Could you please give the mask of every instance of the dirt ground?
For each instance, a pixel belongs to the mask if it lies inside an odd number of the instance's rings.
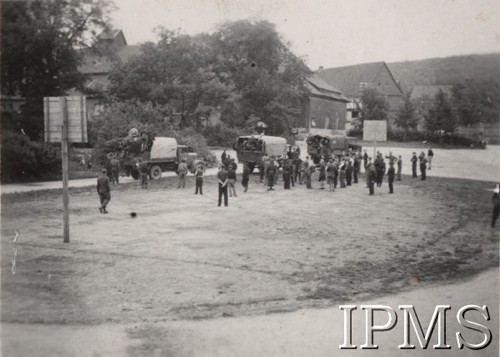
[[[134,184],[121,185],[113,190],[108,215],[99,215],[95,188],[78,188],[71,191],[71,244],[62,244],[61,191],[48,191],[2,195],[1,278],[1,322],[72,324],[95,325],[105,323],[150,323],[186,319],[191,320],[231,316],[254,315],[296,310],[300,308],[334,306],[354,300],[367,299],[431,284],[458,281],[490,267],[498,266],[498,230],[489,229],[490,211],[491,183],[432,177],[423,182],[406,176],[396,184],[394,195],[387,194],[387,183],[370,198],[363,182],[332,193],[320,189],[308,190],[302,185],[286,192],[280,182],[276,191],[269,193],[253,174],[249,191],[230,199],[229,207],[217,207],[217,189],[214,177],[206,178],[204,196],[193,195],[194,181],[190,177],[187,189],[176,189],[175,177],[152,183],[149,190],[141,190]],[[11,257],[15,248],[11,238],[19,231],[15,275],[11,274]]]

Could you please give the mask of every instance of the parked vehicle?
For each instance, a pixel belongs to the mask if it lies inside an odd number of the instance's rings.
[[[125,143],[123,152],[120,155],[120,162],[126,176],[131,176],[135,179],[139,179],[138,163],[140,159],[147,164],[150,178],[156,180],[161,178],[162,172],[169,171],[176,171],[181,159],[185,159],[189,169],[193,174],[196,166],[204,162],[198,159],[198,156],[192,147],[178,144],[176,138],[164,137],[157,137],[152,140],[142,137],[137,140],[129,139]]]
[[[288,147],[286,139],[281,137],[258,135],[252,135],[248,136],[239,136],[233,146],[234,149],[237,153],[237,158],[240,163],[246,163],[251,171],[252,172],[257,164],[262,161],[263,156],[279,158],[279,162],[283,158],[287,157]]]
[[[327,160],[335,156],[340,157],[350,150],[356,151],[360,150],[362,147],[356,144],[356,138],[339,135],[310,135],[306,141],[308,154],[316,165],[319,163],[322,157]]]

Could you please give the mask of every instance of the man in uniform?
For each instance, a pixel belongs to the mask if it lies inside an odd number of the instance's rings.
[[[110,163],[112,182],[114,184],[119,184],[119,179],[120,163],[115,154],[110,161]]]
[[[433,157],[434,156],[432,148],[429,148],[427,156],[428,160],[428,169],[431,170],[431,165]]]
[[[247,192],[248,188],[249,178],[250,174],[250,170],[247,163],[244,163],[243,166],[242,181],[242,185],[244,189],[244,192]]]
[[[148,167],[147,163],[142,161],[142,159],[139,159],[137,163],[138,170],[139,172],[139,176],[141,188],[146,189],[147,189],[148,183]]]
[[[340,175],[340,188],[346,188],[346,182],[345,184],[346,174],[346,165],[345,161],[342,161],[341,163],[339,177]]]
[[[389,168],[387,172],[388,177],[389,193],[392,194],[393,192],[393,185],[395,174],[394,163],[395,162],[391,161],[389,163]]]
[[[402,156],[400,155],[398,156],[397,167],[397,180],[400,181],[401,181],[402,165]]]
[[[374,165],[371,163],[369,163],[367,167],[367,180],[369,191],[369,195],[374,195],[374,186],[376,179],[376,171]]]
[[[315,171],[315,165],[311,164],[307,167],[305,174],[306,180],[306,188],[308,189],[312,189],[312,176]]]
[[[302,175],[303,171],[301,172],[302,161],[299,156],[295,161],[294,159],[294,181],[297,183],[301,184],[302,182]]]
[[[353,183],[356,184],[358,183],[358,175],[360,171],[360,161],[359,154],[355,154],[353,160]]]
[[[184,157],[179,164],[178,167],[179,182],[178,183],[178,189],[182,187],[183,188],[185,188],[185,178],[188,172],[188,167],[186,163],[186,159]]]
[[[102,175],[98,177],[97,182],[97,191],[100,199],[100,203],[99,212],[105,214],[109,213],[106,209],[106,207],[109,202],[111,198],[110,191],[109,178],[107,177],[107,173],[106,169],[102,169],[101,174]]]
[[[348,157],[347,161],[346,172],[346,182],[347,186],[351,186],[352,182],[352,178],[353,168],[351,162],[351,161]]]
[[[305,157],[307,158],[302,162],[300,167],[299,168],[299,173],[300,179],[299,184],[303,184],[306,179],[307,172],[309,165],[309,157]]]
[[[426,180],[426,175],[427,163],[427,159],[425,158],[425,154],[421,153],[424,155],[421,157],[420,163],[421,179],[422,180]]]
[[[224,166],[222,165],[221,165],[218,172],[217,176],[218,184],[218,204],[219,208],[221,206],[222,196],[224,196],[224,206],[228,207],[228,197],[227,184],[228,180],[227,173]]]
[[[333,181],[334,189],[336,189],[338,184],[339,174],[339,165],[337,160],[334,160],[333,177]]]
[[[258,162],[259,176],[259,182],[262,183],[263,183],[265,175],[265,171],[266,165],[265,167],[266,159],[264,156],[261,161]]]
[[[267,168],[266,173],[268,187],[268,191],[273,190],[274,190],[273,185],[274,187],[275,181],[275,177],[277,173],[277,167],[275,164],[273,159],[271,159],[270,161],[269,159],[269,164]]]
[[[221,163],[224,164],[225,164],[226,159],[227,155],[226,150],[224,149],[221,155]]]
[[[368,155],[366,149],[364,151],[363,158],[365,172],[367,170],[368,162]]]
[[[334,178],[335,172],[334,174],[335,168],[335,167],[333,159],[329,159],[329,162],[326,169],[327,182],[329,186],[329,192],[334,192],[335,188],[334,185]]]
[[[195,194],[198,194],[198,190],[201,196],[202,194],[203,196],[203,183],[204,169],[204,165],[200,164],[199,163],[196,167],[195,174],[194,174],[196,178],[195,187]]]
[[[229,192],[229,197],[237,197],[236,189],[235,186],[237,178],[236,173],[236,172],[233,165],[231,163],[227,171],[227,176],[228,182],[227,184]]]
[[[492,216],[491,227],[494,228],[497,220],[499,218],[500,212],[500,184],[497,184],[492,197],[492,205],[493,203]]]
[[[284,185],[284,189],[290,189],[291,178],[292,174],[292,164],[290,159],[285,159],[285,160],[283,164],[283,175]]]
[[[416,155],[416,152],[413,152],[413,155],[411,159],[412,165],[412,176],[413,178],[417,178],[417,163],[418,159]]]

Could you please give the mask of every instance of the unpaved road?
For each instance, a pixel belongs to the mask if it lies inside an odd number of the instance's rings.
[[[396,185],[396,194],[388,195],[386,185],[373,197],[368,196],[363,183],[331,193],[316,189],[307,191],[302,185],[286,192],[281,186],[274,192],[267,192],[254,175],[248,192],[231,199],[229,208],[216,208],[216,186],[213,177],[206,179],[204,196],[194,196],[192,177],[188,182],[189,189],[176,190],[174,178],[152,183],[148,191],[138,189],[135,184],[120,185],[113,190],[109,216],[98,214],[95,188],[79,188],[71,191],[71,244],[61,244],[61,192],[45,191],[2,196],[1,259],[2,263],[1,316],[4,327],[16,329],[16,323],[67,325],[69,329],[84,325],[140,326],[137,331],[127,330],[127,338],[141,342],[136,348],[123,346],[131,355],[151,355],[173,338],[183,338],[157,327],[178,320],[197,320],[210,318],[252,316],[309,308],[335,307],[339,304],[370,299],[394,293],[414,290],[417,286],[422,287],[458,282],[486,269],[498,266],[498,231],[488,228],[492,182],[469,181],[431,177],[424,182],[406,177]],[[11,275],[11,257],[15,248],[11,240],[16,229],[19,233],[16,275]],[[22,329],[17,328],[18,334],[10,332],[6,336],[23,351]],[[110,339],[121,337],[110,330]],[[195,342],[186,335],[186,344]],[[95,346],[104,346],[100,339]]]

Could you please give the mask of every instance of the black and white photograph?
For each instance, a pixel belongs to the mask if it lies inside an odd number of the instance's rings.
[[[499,357],[500,283],[500,0],[0,0],[0,180],[0,357],[19,357],[123,357],[400,356]]]

